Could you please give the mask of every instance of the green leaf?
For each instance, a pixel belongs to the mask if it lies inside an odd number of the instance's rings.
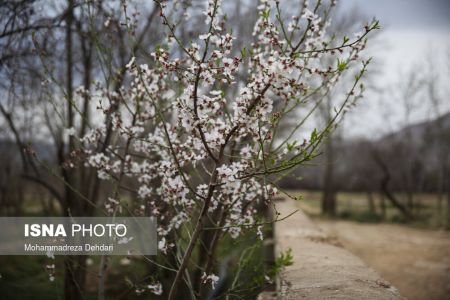
[[[297,141],[295,140],[291,143],[287,142],[287,147],[288,151],[290,151],[294,150],[295,145],[296,147]]]
[[[337,59],[337,68],[339,72],[340,72],[344,71],[347,67],[348,66],[347,62],[343,61],[345,60]]]
[[[268,273],[269,276],[273,279],[286,267],[292,265],[293,263],[292,249],[290,247],[287,251],[283,252],[281,252],[277,258],[275,260],[274,265],[272,268]]]
[[[244,47],[245,48],[241,49],[241,55],[243,59],[246,58],[247,54],[247,49]]]
[[[275,262],[275,266],[280,270],[285,267],[288,266],[292,265],[293,263],[292,249],[290,247],[287,251],[279,253],[281,254],[276,258]]]
[[[296,196],[295,199],[297,201],[303,201],[304,199],[303,195],[298,195],[300,196]]]
[[[318,133],[316,128],[312,131],[310,139],[310,143],[315,143],[317,141],[318,137]]]
[[[381,27],[378,20],[375,20],[372,25],[371,28],[372,29],[381,29]]]
[[[347,44],[345,43],[349,42],[349,38],[346,36],[344,36],[343,40],[343,44]]]

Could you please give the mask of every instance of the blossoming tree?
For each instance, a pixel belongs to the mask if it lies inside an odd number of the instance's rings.
[[[227,19],[220,0],[207,0],[204,16],[204,31],[189,42],[179,36],[179,24],[170,18],[170,12],[181,8],[175,4],[156,0],[161,21],[165,27],[167,40],[151,52],[152,61],[144,64],[139,56],[127,63],[125,75],[128,83],[114,92],[98,83],[91,95],[97,102],[96,125],[77,141],[87,165],[97,169],[99,178],[113,183],[111,194],[104,204],[105,212],[110,215],[122,214],[149,215],[158,218],[158,259],[146,258],[169,274],[170,281],[153,276],[151,283],[133,282],[138,293],[148,290],[157,295],[164,294],[169,299],[176,299],[182,289],[194,298],[204,298],[208,292],[230,296],[240,288],[240,268],[233,274],[227,274],[233,284],[222,284],[218,271],[218,258],[223,256],[222,246],[244,235],[262,239],[264,225],[280,221],[276,212],[273,219],[264,219],[260,208],[273,206],[273,198],[278,192],[277,179],[318,155],[317,148],[349,107],[363,92],[361,80],[368,63],[360,58],[370,32],[378,27],[377,21],[367,25],[353,38],[338,39],[326,32],[331,25],[329,15],[336,2],[310,4],[306,1],[298,7],[299,13],[286,21],[280,1],[261,0],[258,6],[258,17],[253,30],[254,39],[244,48],[236,49],[233,34],[227,27]],[[326,94],[336,98],[334,114],[326,127],[306,133],[303,125]],[[332,94],[343,73],[356,72],[346,94]],[[295,120],[295,125],[279,130],[286,119]],[[269,270],[260,284],[272,280],[275,273]],[[132,32],[135,25],[131,18],[126,18],[125,25]],[[306,111],[305,117],[298,119],[298,110]],[[102,259],[101,275],[107,260]],[[240,264],[241,260],[231,260],[230,264]],[[232,86],[238,93],[230,92]],[[324,67],[324,61],[332,62]],[[301,136],[302,142],[294,141]]]

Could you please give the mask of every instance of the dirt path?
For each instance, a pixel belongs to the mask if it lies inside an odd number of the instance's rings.
[[[402,294],[412,300],[450,299],[450,232],[420,230],[399,225],[385,224],[365,224],[343,221],[327,221],[316,219],[317,225],[330,235],[337,237],[343,246],[361,258],[381,275],[399,289]]]

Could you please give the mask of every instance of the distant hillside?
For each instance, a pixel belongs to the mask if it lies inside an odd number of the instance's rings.
[[[402,191],[407,190],[432,191],[441,189],[444,180],[450,181],[450,112],[432,121],[417,123],[390,134],[386,135],[375,141],[361,139],[355,140],[334,140],[335,147],[334,154],[335,160],[333,171],[334,185],[337,190],[377,190],[384,174],[380,168],[379,159],[387,166],[391,178],[389,184],[392,189]],[[319,157],[314,163],[315,167],[310,168],[302,166],[296,170],[295,175],[283,181],[283,185],[290,188],[322,189],[324,168],[323,157]],[[299,176],[303,179],[298,181]],[[378,162],[374,157],[378,157]]]
[[[444,139],[450,137],[450,113],[448,113],[434,120],[422,122],[408,126],[396,132],[387,135],[379,139],[377,142],[382,144],[387,143],[391,143],[397,141],[402,141],[407,139],[411,142],[421,146],[430,142],[437,140],[444,143],[449,142]]]

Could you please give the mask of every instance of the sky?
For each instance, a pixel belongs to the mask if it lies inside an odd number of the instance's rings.
[[[438,73],[439,85],[439,93],[443,99],[440,109],[441,114],[450,111],[450,99],[444,99],[450,92],[449,76],[450,68],[450,58],[450,0],[378,0],[374,1],[366,0],[341,0],[340,10],[346,12],[355,10],[370,18],[375,17],[380,21],[382,29],[372,41],[369,40],[369,55],[373,56],[373,67],[378,71],[373,78],[377,91],[368,91],[359,106],[349,117],[344,124],[344,135],[348,137],[357,137],[361,136],[376,138],[385,134],[399,129],[411,123],[415,123],[435,118],[431,111],[429,101],[423,97],[415,102],[413,111],[407,120],[404,107],[406,103],[398,97],[396,87],[401,86],[407,86],[407,75],[412,72],[423,73],[428,67]]]

